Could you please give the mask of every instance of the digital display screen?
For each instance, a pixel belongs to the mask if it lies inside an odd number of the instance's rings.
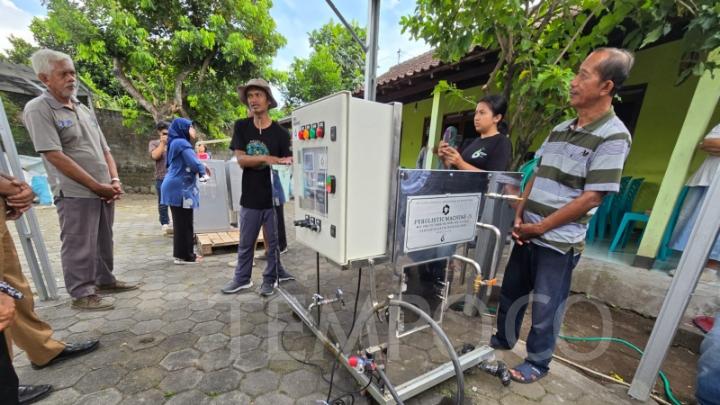
[[[327,193],[325,185],[327,174],[327,147],[318,147],[316,148],[305,148],[302,150],[303,162],[303,189],[300,198],[300,207],[309,211],[313,211],[326,218],[328,210],[327,203]]]

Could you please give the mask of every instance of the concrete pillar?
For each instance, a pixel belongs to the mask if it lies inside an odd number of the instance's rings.
[[[433,152],[434,146],[438,144],[441,138],[442,124],[443,115],[442,106],[443,96],[436,86],[433,96],[432,110],[431,110],[429,134],[426,149],[426,156],[424,164],[424,169],[431,169],[437,166],[438,158]]]
[[[707,70],[701,77],[698,82],[675,146],[662,181],[657,197],[653,206],[651,215],[633,265],[638,267],[651,268],[657,254],[677,197],[685,183],[689,167],[698,144],[704,136],[710,120],[720,98],[720,71],[711,72]],[[714,51],[710,58],[720,62],[720,49]]]

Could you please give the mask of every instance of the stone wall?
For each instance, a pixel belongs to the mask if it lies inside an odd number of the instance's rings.
[[[144,129],[153,127],[149,121],[131,129],[122,125],[122,114],[118,111],[96,109],[96,115],[118,167],[119,176],[126,192],[154,193],[154,162],[150,157],[148,151],[148,142],[155,137],[153,129]]]

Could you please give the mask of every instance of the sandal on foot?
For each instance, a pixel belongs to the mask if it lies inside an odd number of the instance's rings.
[[[511,377],[513,381],[524,384],[528,384],[533,383],[538,381],[547,375],[548,371],[543,371],[537,367],[530,363],[525,362],[520,365],[512,369],[511,370]],[[520,377],[516,377],[516,376],[513,372],[514,371],[520,374]]]

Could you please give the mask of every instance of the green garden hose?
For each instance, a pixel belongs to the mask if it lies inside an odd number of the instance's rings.
[[[642,356],[643,351],[635,345],[623,339],[612,337],[584,337],[566,336],[560,335],[559,338],[569,341],[584,341],[588,342],[607,341],[618,343],[622,344],[634,350]],[[659,375],[663,383],[666,398],[674,405],[681,405],[681,402],[674,396],[668,379],[664,373],[660,370]]]

